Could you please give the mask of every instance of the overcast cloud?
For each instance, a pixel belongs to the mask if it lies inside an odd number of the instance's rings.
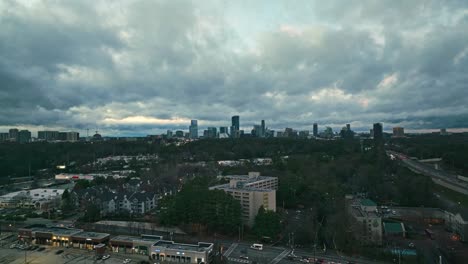
[[[240,115],[242,128],[249,129],[263,118],[269,127],[277,130],[291,127],[311,130],[313,122],[338,128],[349,122],[356,130],[367,130],[373,122],[383,122],[386,129],[399,125],[408,129],[468,128],[468,1],[395,0],[383,1],[178,1],[92,1],[19,1],[5,0],[0,2],[0,130],[6,130],[9,126],[35,130],[47,128],[81,131],[98,129],[105,135],[143,135],[160,133],[168,129],[187,129],[190,119],[198,119],[200,128],[208,126],[229,126],[231,115]]]

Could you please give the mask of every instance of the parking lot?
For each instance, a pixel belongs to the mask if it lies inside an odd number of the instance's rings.
[[[65,248],[61,248],[45,246],[37,247],[36,249],[32,250],[31,249],[27,250],[19,248],[12,248],[17,242],[15,237],[3,240],[0,249],[0,264],[15,263],[25,263],[25,262],[34,264],[51,263],[51,264],[58,263],[80,264],[91,263],[121,264],[126,259],[131,259],[131,263],[137,263],[142,260],[147,260],[148,256],[136,255],[125,255],[109,253],[110,258],[103,260],[96,260],[95,252],[81,249]],[[40,247],[45,248],[40,251]]]

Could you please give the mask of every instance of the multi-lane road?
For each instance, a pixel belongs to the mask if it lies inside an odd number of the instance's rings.
[[[300,259],[314,259],[312,258],[323,260],[321,263],[337,264],[358,263],[366,264],[385,263],[380,261],[342,256],[333,251],[325,253],[322,252],[314,254],[312,250],[296,249],[293,251],[289,248],[270,246],[264,246],[262,250],[251,249],[251,244],[237,242],[232,244],[226,243],[222,243],[225,249],[223,255],[228,261],[228,263],[235,264],[241,263],[250,264],[254,263],[263,264],[286,264],[301,263]],[[287,257],[293,255],[297,257],[293,258]],[[312,262],[302,261],[306,263],[314,263]]]
[[[412,159],[401,153],[395,152],[396,151],[387,150],[387,155],[392,156],[397,159],[401,161],[403,165],[415,172],[431,177],[434,183],[450,189],[457,192],[468,195],[468,184],[458,179],[456,175],[446,172],[442,170],[437,170],[432,167],[418,161]]]

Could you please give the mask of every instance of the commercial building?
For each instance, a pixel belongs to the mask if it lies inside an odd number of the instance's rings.
[[[373,137],[375,141],[382,141],[383,139],[383,127],[382,123],[374,123],[373,126]]]
[[[184,138],[184,132],[181,130],[177,130],[175,133],[175,137],[180,138]]]
[[[7,132],[4,132],[0,133],[0,142],[4,141],[8,141],[9,139],[9,133]]]
[[[240,117],[238,116],[232,116],[232,126],[235,127],[236,130],[239,130],[240,128]]]
[[[402,127],[394,127],[393,130],[393,137],[403,137],[405,136],[404,132],[404,128]]]
[[[191,120],[191,125],[189,127],[189,136],[191,139],[195,139],[198,138],[198,121],[196,120]]]
[[[19,191],[10,193],[0,196],[0,208],[32,208],[40,210],[47,210],[51,208],[54,208],[60,205],[61,198],[64,191],[63,189],[47,189],[39,188],[31,190],[23,191]]]
[[[164,238],[162,236],[146,235],[142,234],[140,237],[134,236],[127,236],[121,235],[114,237],[110,239],[110,246],[113,252],[119,253],[149,255],[150,250],[152,245],[153,245]]]
[[[176,243],[173,241],[160,240],[151,246],[151,253],[150,255],[151,259],[158,261],[163,261],[171,263],[212,263],[213,257],[213,249],[214,245],[210,243],[199,242],[198,244],[186,244]]]
[[[18,138],[18,142],[21,143],[27,143],[31,142],[31,132],[27,130],[21,130],[20,132],[19,130]]]
[[[460,236],[460,241],[464,242],[468,242],[468,209],[464,208],[460,208],[456,207],[457,208],[451,208],[450,212],[446,211],[445,213],[446,219],[445,221],[447,226],[454,232]]]
[[[50,141],[54,141],[59,140],[59,131],[38,131],[38,138],[39,140]]]
[[[80,229],[56,227],[33,227],[29,227],[18,229],[18,238],[21,240],[40,245],[47,245],[61,247],[71,247],[83,249],[93,250],[96,245],[108,243],[110,235],[106,233],[87,232]]]
[[[217,136],[217,128],[215,127],[208,127],[206,131],[206,133],[204,133],[204,137],[207,138],[216,138]]]
[[[128,177],[128,173],[126,172],[132,172],[130,171],[116,171],[111,174],[109,173],[105,173],[85,174],[70,174],[64,173],[55,175],[55,180],[71,180],[75,181],[80,180],[86,180],[91,181],[98,177],[109,178],[107,177],[118,178],[124,178]]]
[[[307,130],[303,130],[305,131],[299,131],[299,137],[302,138],[307,138],[309,135],[309,131]]]
[[[266,135],[266,131],[265,120],[261,120],[261,128],[260,137],[265,137]]]
[[[242,218],[244,223],[249,226],[253,226],[255,218],[260,207],[263,206],[265,210],[269,210],[276,211],[276,191],[278,187],[278,180],[276,177],[262,176],[257,172],[249,172],[249,175],[237,175],[225,176],[226,179],[229,179],[229,183],[210,187],[210,190],[223,190],[240,202],[242,210]]]
[[[219,133],[221,134],[225,134],[223,133],[227,134],[229,132],[227,127],[219,127]]]
[[[313,125],[313,136],[316,137],[318,136],[318,125],[319,124],[315,123]]]
[[[449,134],[446,129],[447,128],[441,128],[440,131],[440,135],[444,135],[444,136]]]
[[[19,130],[15,128],[13,128],[9,130],[9,140],[14,142],[18,142],[19,138]]]
[[[381,216],[377,212],[377,204],[371,200],[367,199],[358,198],[351,195],[346,195],[346,205],[348,214],[350,217],[350,225],[351,229],[357,240],[364,244],[372,244],[381,245],[383,233],[382,220]]]
[[[231,120],[232,122],[232,124],[230,128],[230,136],[233,138],[239,138],[240,136],[240,117],[238,116],[232,116]]]
[[[70,142],[74,142],[79,141],[79,133],[77,132],[65,132],[66,134],[66,141]]]

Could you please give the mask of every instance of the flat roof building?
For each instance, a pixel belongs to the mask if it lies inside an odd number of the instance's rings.
[[[353,232],[357,240],[364,244],[374,244],[381,245],[382,243],[383,229],[381,216],[377,212],[377,204],[373,201],[369,199],[363,199],[355,197],[351,195],[346,195],[346,205],[348,213],[350,217],[350,225]]]
[[[151,251],[150,258],[154,260],[164,261],[169,263],[173,262],[180,263],[211,263],[213,258],[213,243],[208,243],[200,242],[197,244],[186,244],[176,243],[173,241],[160,240],[151,246]]]
[[[405,136],[404,132],[404,128],[402,127],[393,127],[393,137],[403,137]]]
[[[40,188],[24,191],[19,191],[10,193],[0,196],[0,208],[15,208],[19,207],[28,208],[33,208],[41,210],[46,210],[58,206],[60,202],[64,189],[54,189]]]
[[[255,218],[260,207],[263,206],[265,210],[269,210],[276,211],[276,191],[278,187],[278,180],[276,177],[262,176],[257,172],[249,172],[249,175],[235,175],[225,176],[225,178],[229,179],[229,183],[210,187],[209,190],[223,190],[240,202],[242,210],[242,216],[243,222],[249,226],[253,226]]]
[[[120,253],[130,253],[135,254],[148,255],[152,245],[164,238],[162,236],[148,235],[141,235],[140,237],[134,236],[130,236],[120,235],[110,239],[110,245],[113,252]]]
[[[56,227],[47,227],[43,226],[41,227],[28,227],[20,229],[18,237],[23,240],[36,244],[56,246],[70,246],[76,248],[92,250],[95,245],[108,243],[110,235],[106,233],[87,232],[80,229]]]

